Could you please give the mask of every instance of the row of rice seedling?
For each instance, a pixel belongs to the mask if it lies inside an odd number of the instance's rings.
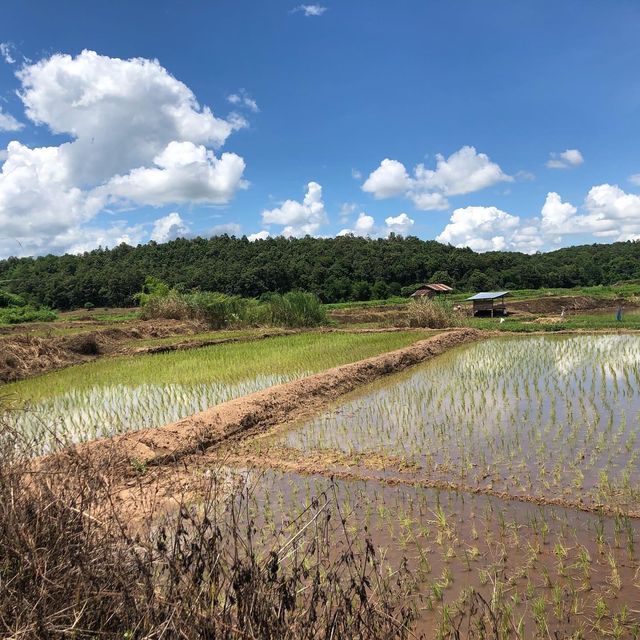
[[[507,503],[497,499],[401,486],[385,486],[376,482],[346,482],[267,471],[255,483],[256,488],[248,510],[265,542],[278,530],[295,537],[296,515],[322,497],[336,506],[339,516],[334,526],[345,529],[354,541],[351,551],[362,551],[364,545],[374,543],[377,555],[392,567],[404,561],[414,584],[407,605],[416,605],[420,617],[414,633],[424,632],[428,638],[457,638],[455,631],[463,622],[476,629],[476,638],[587,637],[640,638],[640,613],[636,607],[640,593],[640,566],[636,547],[640,530],[640,522],[623,517],[612,518],[557,508]],[[367,543],[362,532],[372,539]],[[334,554],[345,553],[339,547]],[[485,624],[485,636],[479,632]]]
[[[373,386],[368,392],[355,394],[324,414],[288,430],[279,440],[289,447],[304,450],[333,449],[349,453],[378,452],[401,457],[433,476],[529,495],[556,496],[568,495],[622,506],[639,501],[640,489],[637,440],[640,427],[637,419],[640,408],[640,338],[632,335],[582,335],[499,338],[461,347],[424,364],[413,373]]]
[[[36,438],[40,448],[35,453],[48,450],[53,442],[86,440],[140,428],[157,426],[174,421],[224,401],[243,396],[279,383],[407,345],[424,336],[411,332],[375,334],[301,334],[271,338],[255,342],[227,344],[198,349],[132,357],[107,358],[5,386],[2,393],[14,407],[5,418],[11,426]]]

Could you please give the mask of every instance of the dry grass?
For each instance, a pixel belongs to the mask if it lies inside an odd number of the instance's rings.
[[[442,297],[434,298],[421,298],[411,301],[407,306],[407,313],[409,327],[437,328],[443,328],[459,326],[462,324],[463,317],[461,313],[455,309],[452,303],[448,300]]]
[[[121,517],[110,496],[111,470],[119,468],[114,460],[95,461],[75,453],[56,457],[56,465],[35,467],[21,451],[25,443],[5,431],[1,445],[0,490],[0,636],[16,638],[260,638],[296,639],[327,638],[408,638],[415,611],[406,603],[414,581],[403,566],[392,574],[386,573],[370,541],[359,552],[347,532],[347,527],[331,495],[316,496],[285,529],[266,534],[252,508],[251,484],[217,470],[206,482],[206,491],[197,504],[182,501],[172,514],[145,513],[145,519],[134,528]]]

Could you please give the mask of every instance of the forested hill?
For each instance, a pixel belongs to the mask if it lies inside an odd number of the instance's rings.
[[[61,309],[77,308],[89,302],[97,306],[129,306],[147,275],[153,275],[172,285],[256,297],[266,292],[300,289],[315,292],[325,302],[386,297],[412,285],[427,281],[445,282],[464,290],[564,287],[606,284],[640,277],[640,242],[631,242],[578,246],[535,255],[507,252],[478,253],[412,237],[393,237],[375,240],[355,237],[286,239],[278,238],[250,242],[245,238],[219,236],[208,239],[180,239],[164,244],[151,243],[134,247],[123,245],[110,250],[99,249],[82,255],[47,256],[35,258],[12,258],[0,261],[0,286],[38,303]]]

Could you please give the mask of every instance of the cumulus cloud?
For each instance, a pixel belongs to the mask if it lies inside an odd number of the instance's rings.
[[[3,59],[5,63],[10,64],[14,64],[16,61],[12,53],[14,48],[12,44],[7,42],[0,42],[0,55]]]
[[[265,225],[274,224],[283,226],[282,235],[286,236],[301,237],[307,235],[316,235],[321,225],[327,222],[325,207],[322,198],[322,186],[315,182],[309,182],[303,202],[292,200],[286,200],[281,206],[271,210],[262,211],[262,220]]]
[[[179,237],[183,237],[189,233],[189,229],[179,213],[173,212],[165,216],[157,219],[154,223],[150,238],[152,240],[161,243],[173,240]]]
[[[245,89],[240,89],[240,91],[236,93],[233,93],[227,96],[227,101],[235,106],[244,107],[255,113],[259,113],[259,108],[256,101],[247,93]]]
[[[252,242],[259,240],[264,240],[270,237],[270,233],[266,230],[262,230],[262,231],[252,234],[249,235],[248,238],[249,241]]]
[[[491,161],[486,154],[477,152],[474,147],[465,146],[446,158],[438,153],[436,157],[436,169],[427,169],[423,163],[416,166],[411,177],[402,162],[388,158],[382,161],[379,167],[371,173],[361,188],[378,199],[382,199],[401,195],[410,199],[419,210],[443,210],[449,207],[447,197],[475,192],[501,182],[511,182],[513,178],[503,172],[499,165]]]
[[[103,207],[120,203],[156,206],[189,202],[220,204],[228,202],[238,190],[247,186],[242,177],[245,166],[243,158],[231,153],[214,154],[233,132],[247,125],[241,116],[216,117],[209,107],[199,105],[192,91],[163,68],[158,61],[139,58],[124,60],[85,51],[75,57],[59,54],[22,67],[16,74],[22,86],[18,94],[24,103],[26,116],[37,125],[47,126],[53,133],[66,135],[70,140],[55,147],[30,148],[17,142],[10,142],[0,178],[0,227],[9,224],[12,236],[25,244],[45,250],[65,250],[61,239],[69,236],[76,227],[91,220]]]
[[[21,130],[25,126],[17,120],[10,114],[3,112],[2,107],[0,107],[0,131],[13,132]]]
[[[630,183],[636,186],[640,186],[640,173],[630,175],[628,179]]]
[[[373,235],[375,231],[375,221],[373,217],[362,211],[358,216],[353,228],[346,228],[341,230],[337,235],[339,236],[352,235],[365,237]]]
[[[554,169],[564,169],[576,167],[584,163],[584,159],[581,152],[576,149],[568,149],[563,152],[557,153],[552,152],[549,159],[546,164],[547,168]]]
[[[384,199],[404,194],[411,189],[412,183],[404,165],[399,161],[386,158],[381,163],[379,167],[371,173],[365,182],[362,186],[362,190],[371,194],[377,199]]]
[[[627,193],[617,185],[602,184],[591,187],[580,208],[565,200],[556,192],[548,192],[538,218],[522,219],[494,207],[468,207],[457,209],[453,212],[449,223],[438,237],[438,241],[471,248],[477,251],[500,250],[514,250],[531,252],[560,245],[565,235],[591,235],[595,239],[615,241],[640,240],[640,195]]]
[[[180,142],[172,141],[153,161],[156,167],[135,169],[125,176],[116,176],[109,181],[102,190],[114,199],[124,199],[135,203],[159,206],[166,203],[183,203],[187,202],[217,204],[227,203],[239,188],[245,188],[247,183],[242,180],[245,164],[243,159],[234,153],[223,153],[218,159],[212,152],[202,145],[196,145],[191,142]]]
[[[542,210],[542,229],[547,233],[554,233],[558,236],[574,234],[591,234],[597,238],[609,238],[615,241],[638,239],[640,235],[640,195],[626,193],[618,185],[602,184],[591,187],[580,211],[570,203],[563,203],[557,193],[549,193]]]
[[[495,207],[472,206],[455,209],[449,222],[442,233],[435,238],[440,242],[448,243],[458,247],[468,247],[476,251],[504,250],[510,247],[513,235],[518,229],[520,222],[519,218]]]
[[[407,235],[411,230],[414,225],[415,221],[409,217],[406,213],[401,213],[397,216],[393,217],[388,217],[385,219],[387,235],[391,232],[402,235]]]
[[[309,5],[301,4],[292,9],[292,13],[303,12],[306,17],[317,17],[322,15],[327,11],[327,7],[317,4],[311,4]]]

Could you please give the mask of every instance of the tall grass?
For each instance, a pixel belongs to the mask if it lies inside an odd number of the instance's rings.
[[[201,292],[183,293],[154,278],[147,278],[142,292],[137,296],[142,308],[141,318],[146,319],[163,318],[184,320],[193,319],[202,321],[212,329],[231,327],[270,325],[289,327],[306,327],[317,326],[326,322],[326,314],[319,300],[315,294],[304,292],[291,292],[284,294],[272,294],[262,301],[214,292]]]
[[[287,327],[304,327],[317,326],[326,322],[326,313],[317,296],[311,293],[295,291],[284,294],[272,294],[267,301],[271,323],[275,325],[281,325]]]
[[[454,308],[453,303],[448,299],[442,296],[438,296],[433,298],[418,298],[409,303],[407,310],[408,321],[410,327],[441,328],[459,326],[462,321],[462,314]]]

